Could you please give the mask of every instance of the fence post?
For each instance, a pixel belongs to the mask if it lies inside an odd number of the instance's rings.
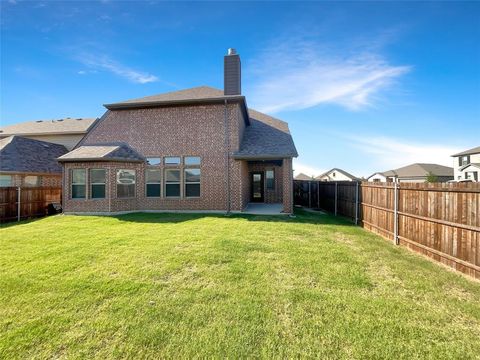
[[[21,188],[19,187],[17,187],[17,221],[20,221],[21,217]]]
[[[355,213],[355,224],[358,225],[358,216],[359,198],[359,183],[357,180],[356,185],[356,196]]]
[[[311,182],[310,180],[308,184],[309,184],[308,192],[309,196],[309,208],[313,207],[311,205]]]
[[[338,186],[338,182],[335,182],[335,216],[337,216],[337,200]]]
[[[398,231],[398,184],[397,182],[394,182],[394,244],[399,246]]]
[[[317,181],[317,209],[320,209],[320,204],[319,200],[320,194],[320,181]]]

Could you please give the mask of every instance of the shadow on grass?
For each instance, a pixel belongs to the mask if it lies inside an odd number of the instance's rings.
[[[178,223],[207,218],[213,218],[224,219],[228,218],[235,219],[243,219],[248,221],[259,222],[297,223],[334,225],[355,226],[350,219],[338,216],[338,217],[325,213],[308,211],[301,209],[295,209],[294,216],[284,216],[278,215],[274,216],[264,215],[234,214],[215,214],[193,213],[189,214],[181,213],[135,213],[113,216],[112,217],[120,221],[144,223]]]

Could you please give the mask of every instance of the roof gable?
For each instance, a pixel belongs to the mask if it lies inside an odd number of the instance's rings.
[[[139,162],[145,161],[145,158],[125,143],[105,143],[107,144],[83,145],[78,147],[64,155],[59,157],[58,161],[64,162],[85,161],[116,161]]]

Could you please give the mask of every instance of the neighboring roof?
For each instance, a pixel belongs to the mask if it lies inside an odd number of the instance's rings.
[[[480,153],[480,146],[473,148],[450,156],[452,156],[453,157],[465,155],[475,154]]]
[[[25,136],[28,135],[37,135],[60,134],[81,134],[86,133],[96,120],[95,118],[79,118],[75,119],[69,118],[64,119],[50,120],[41,120],[25,122],[11,125],[0,128],[0,136],[21,135]]]
[[[105,161],[116,161],[139,162],[145,161],[145,158],[125,143],[106,143],[108,144],[85,145],[79,147],[58,158],[58,161],[65,162],[88,161],[100,160]]]
[[[312,180],[312,177],[307,175],[303,173],[301,173],[294,177],[295,180],[300,180],[307,181]]]
[[[0,140],[0,171],[16,172],[23,173],[62,173],[62,168],[56,159],[69,151],[62,145],[16,136],[11,136]]]
[[[292,137],[289,131],[288,124],[283,121],[249,108],[250,120],[250,126],[246,126],[241,145],[240,150],[233,155],[234,158],[241,159],[272,159],[296,157],[298,156]]]
[[[460,171],[462,171],[469,167],[469,166],[473,166],[479,168],[480,170],[480,163],[470,163],[468,164],[467,164],[459,168]]]
[[[201,86],[192,88],[171,92],[164,93],[146,97],[127,100],[115,103],[104,104],[105,107],[110,110],[116,110],[138,108],[153,107],[167,105],[175,105],[197,103],[205,103],[231,101],[237,101],[241,103],[244,114],[248,123],[248,111],[245,98],[243,95],[225,95],[223,90],[218,89],[207,86]]]
[[[315,179],[319,179],[325,176],[334,171],[335,171],[339,172],[348,177],[352,179],[352,180],[356,180],[359,179],[355,176],[341,169],[337,168],[334,168],[316,177]]]
[[[426,177],[430,173],[437,176],[446,176],[453,177],[453,168],[437,164],[423,163],[417,163],[409,165],[400,168],[383,172],[377,172],[368,177],[369,178],[376,174],[380,174],[384,176],[403,178],[418,177]]]

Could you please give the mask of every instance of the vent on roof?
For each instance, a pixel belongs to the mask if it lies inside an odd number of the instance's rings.
[[[42,143],[43,147],[47,148],[51,147],[47,144],[43,144]]]

